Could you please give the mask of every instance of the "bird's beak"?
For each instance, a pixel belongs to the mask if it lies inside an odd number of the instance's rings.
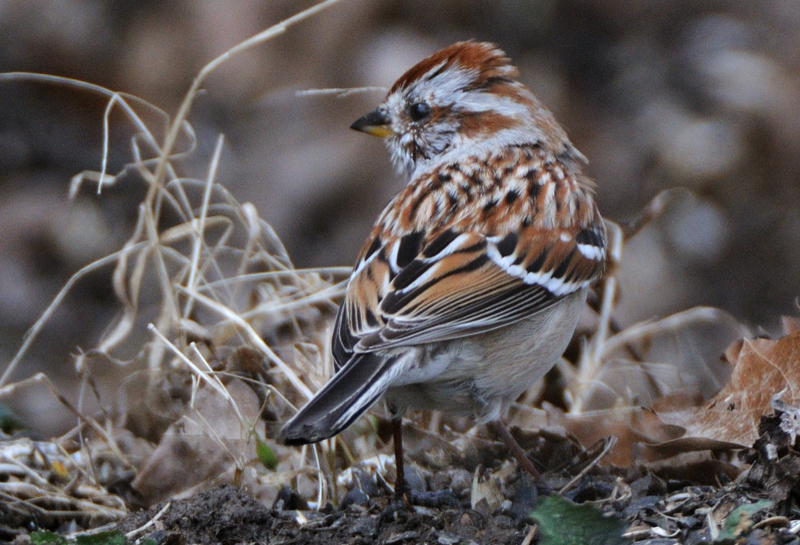
[[[365,133],[382,138],[385,138],[394,134],[390,126],[390,119],[385,113],[380,110],[376,110],[363,116],[353,123],[350,128]]]

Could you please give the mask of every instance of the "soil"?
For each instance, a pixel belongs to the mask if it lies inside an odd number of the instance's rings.
[[[123,532],[137,531],[155,518],[153,523],[134,537],[149,537],[156,543],[197,543],[201,545],[247,543],[334,545],[347,543],[360,545],[420,543],[439,544],[502,544],[543,543],[529,514],[536,502],[537,494],[529,479],[523,478],[515,485],[512,499],[493,511],[486,510],[485,502],[472,509],[468,500],[457,502],[452,495],[446,493],[432,499],[428,496],[414,498],[413,504],[394,501],[391,495],[369,496],[351,493],[339,509],[329,506],[321,511],[297,509],[299,500],[287,487],[270,509],[236,487],[227,485],[199,493],[189,499],[172,501],[166,509],[164,504],[134,514],[116,527]],[[609,515],[621,518],[629,525],[630,538],[647,545],[694,544],[714,542],[709,526],[709,518],[718,519],[718,528],[724,529],[727,518],[736,507],[767,499],[770,491],[743,483],[731,483],[719,487],[688,485],[681,487],[650,474],[636,480],[629,485],[610,475],[590,475],[566,496],[578,502],[590,502]],[[735,543],[760,544],[800,544],[788,515],[790,502],[777,502],[755,514],[740,528],[742,537]]]
[[[396,508],[387,497],[371,498],[363,505],[352,504],[342,509],[322,512],[267,508],[238,488],[227,485],[200,493],[187,500],[174,501],[155,526],[157,529],[145,533],[160,543],[177,541],[207,545],[218,543],[229,544],[245,542],[324,545],[345,543],[364,544],[438,543],[442,544],[475,543],[520,544],[531,527],[523,521],[515,521],[512,516],[501,514],[489,516],[468,508],[402,507]],[[129,532],[144,525],[165,506],[160,505],[149,510],[136,513],[117,526],[121,531]]]
[[[412,543],[443,544],[540,544],[587,543],[603,545],[631,542],[653,545],[686,544],[800,544],[800,411],[779,402],[773,414],[760,418],[759,439],[748,449],[712,456],[689,452],[658,464],[639,463],[629,467],[602,466],[547,441],[549,452],[534,449],[534,459],[549,461],[543,466],[546,486],[537,483],[494,448],[495,442],[478,440],[466,449],[474,454],[436,469],[423,466],[424,455],[407,457],[406,476],[412,490],[398,500],[381,474],[369,473],[361,463],[351,467],[352,479],[343,484],[338,506],[327,504],[321,510],[310,509],[307,501],[286,485],[269,506],[256,499],[245,486],[225,485],[201,491],[185,499],[172,500],[134,513],[111,527],[127,535],[129,542],[152,545],[194,543],[203,545],[250,543],[330,545],[334,544],[385,545]],[[550,540],[540,511],[544,494],[557,494],[575,504],[590,505],[604,516],[623,520],[625,540],[618,529],[609,537],[595,536],[593,541]],[[98,524],[97,519],[73,518],[56,519],[81,498],[74,496],[72,504],[63,497],[53,497],[49,524],[42,516],[48,503],[0,500],[0,539],[29,542],[28,531],[43,527],[69,535]],[[558,511],[555,517],[563,527],[584,527],[593,523],[573,516],[572,523]],[[38,446],[39,461],[55,460],[59,451],[45,452]],[[14,485],[11,472],[2,484]],[[58,475],[42,473],[58,484]],[[87,488],[74,490],[86,499]],[[30,509],[24,518],[23,507]]]
[[[188,498],[168,501],[132,514],[110,528],[125,534],[130,542],[151,545],[195,543],[201,545],[250,543],[331,545],[335,544],[384,545],[419,543],[448,545],[465,544],[544,544],[582,543],[605,545],[632,542],[649,545],[694,544],[800,544],[800,447],[799,436],[787,416],[795,415],[795,409],[784,407],[785,411],[761,419],[760,437],[753,447],[725,459],[624,468],[589,466],[578,472],[547,470],[546,488],[499,456],[493,466],[477,466],[472,474],[461,466],[430,473],[413,461],[406,468],[413,490],[397,500],[387,484],[355,466],[350,487],[336,508],[330,504],[317,511],[287,485],[282,489],[270,507],[254,498],[246,488],[226,485],[201,491]],[[552,540],[538,510],[544,494],[557,494],[576,504],[590,505],[604,516],[623,520],[626,535],[595,535],[591,541]],[[585,528],[585,517],[568,519],[568,514],[556,513],[557,526]],[[27,543],[31,520],[4,537]],[[0,502],[0,528],[12,522],[6,516],[15,504]],[[728,476],[734,466],[747,467],[732,480]],[[59,534],[73,534],[77,528],[58,527]]]

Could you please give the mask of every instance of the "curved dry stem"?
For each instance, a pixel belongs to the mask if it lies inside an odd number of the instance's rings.
[[[24,337],[24,342],[0,378],[0,387],[4,385],[26,354],[46,323],[61,304],[68,293],[82,277],[105,266],[116,262],[119,257],[143,247],[144,243],[140,243],[114,253],[87,265],[74,274],[70,278],[36,322],[26,333]]]
[[[139,132],[144,136],[149,145],[153,146],[154,150],[160,151],[157,139],[153,136],[148,127],[127,101],[134,102],[151,110],[168,119],[169,117],[165,112],[145,100],[130,94],[114,91],[99,85],[66,77],[30,72],[7,72],[0,74],[0,81],[8,80],[13,81],[29,81],[62,85],[99,94],[108,97],[110,105],[119,104],[123,111],[134,124]]]
[[[656,321],[649,321],[635,324],[608,339],[604,347],[601,357],[623,348],[627,345],[641,339],[654,336],[664,331],[674,330],[691,323],[714,322],[724,322],[729,323],[740,329],[745,338],[750,332],[728,313],[720,309],[712,307],[695,307],[675,314]]]
[[[204,240],[204,230],[208,213],[211,192],[218,167],[224,141],[224,137],[220,135],[217,142],[209,169],[209,172],[203,194],[202,202],[200,210],[200,217],[196,220],[192,221],[192,225],[196,227],[196,232],[192,252],[190,272],[186,284],[187,289],[191,292],[195,290],[197,283],[199,268],[200,255]],[[184,319],[188,317],[193,305],[193,297],[190,295],[186,302],[182,316]]]
[[[344,98],[351,95],[372,92],[380,92],[384,93],[388,92],[389,88],[381,86],[364,86],[366,87],[346,88],[333,88],[311,89],[300,90],[295,92],[295,96],[301,97],[310,96],[320,96],[336,95],[336,98]]]
[[[173,123],[165,139],[163,160],[159,162],[154,175],[155,184],[151,188],[151,192],[158,186],[166,168],[167,162],[166,158],[174,146],[180,131],[180,126],[187,117],[196,96],[206,78],[219,66],[232,57],[251,48],[285,32],[291,26],[312,16],[336,3],[341,0],[325,0],[255,35],[231,48],[213,60],[203,67],[193,81],[180,107]]]

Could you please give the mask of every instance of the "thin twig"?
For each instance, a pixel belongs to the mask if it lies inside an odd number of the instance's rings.
[[[381,86],[365,86],[367,87],[347,88],[335,88],[309,89],[296,91],[295,96],[301,97],[308,96],[324,96],[334,94],[338,98],[343,98],[355,94],[371,92],[379,92],[386,93],[388,88]]]
[[[558,495],[562,495],[579,481],[594,467],[600,462],[617,443],[617,439],[615,436],[611,436],[606,440],[606,444],[603,449],[589,464],[558,491]]]
[[[212,189],[214,182],[224,142],[224,138],[221,134],[217,140],[204,190],[202,203],[200,209],[200,217],[192,220],[192,224],[195,229],[189,277],[186,283],[186,287],[190,294],[184,307],[183,318],[188,318],[191,312],[193,305],[193,298],[190,293],[196,289],[197,277],[199,265],[200,254],[204,244],[206,222]]]
[[[107,265],[114,263],[119,257],[137,249],[143,245],[139,244],[113,253],[83,267],[71,277],[48,306],[36,322],[24,336],[24,342],[15,355],[0,378],[0,388],[4,385],[26,354],[46,323],[54,313],[77,282],[86,275]]]
[[[623,232],[625,240],[628,240],[637,234],[648,224],[653,220],[663,214],[668,205],[670,204],[680,196],[689,196],[693,194],[689,189],[682,187],[677,187],[664,190],[660,192],[653,198],[649,202],[640,212],[635,218],[621,222],[619,224]]]
[[[125,537],[129,540],[143,532],[155,524],[171,507],[171,501],[168,501],[161,510],[144,525],[125,534]]]

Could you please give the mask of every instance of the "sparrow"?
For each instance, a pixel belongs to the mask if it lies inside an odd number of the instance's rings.
[[[336,373],[284,426],[279,437],[288,446],[315,443],[339,434],[384,396],[392,418],[397,469],[396,492],[404,488],[401,418],[408,407],[471,416],[479,423],[491,423],[522,466],[538,478],[538,472],[502,420],[512,403],[550,370],[567,348],[585,304],[588,289],[603,273],[606,260],[606,231],[593,197],[594,184],[583,172],[587,160],[572,144],[550,111],[517,79],[518,72],[501,49],[490,43],[466,41],[451,45],[414,65],[396,81],[379,107],[354,122],[350,128],[384,139],[396,167],[408,177],[408,184],[384,207],[360,252],[335,322],[332,344]]]

